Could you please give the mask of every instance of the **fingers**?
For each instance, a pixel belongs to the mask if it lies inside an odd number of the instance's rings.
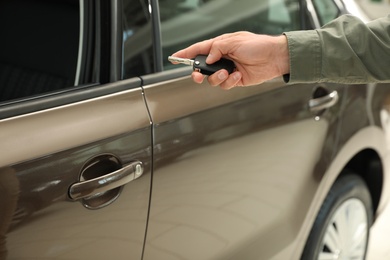
[[[233,73],[229,75],[227,71],[223,69],[223,70],[218,71],[212,75],[209,76],[208,79],[209,84],[213,86],[217,86],[219,85],[222,89],[226,89],[227,90],[239,85],[241,85],[240,82],[242,78],[242,74],[238,71],[234,72]]]
[[[221,84],[228,79],[229,75],[227,71],[223,69],[216,72],[208,77],[208,81],[211,86],[217,86]]]
[[[193,81],[196,83],[201,84],[203,81],[205,77],[204,75],[198,72],[194,71],[191,76],[192,76]]]
[[[229,75],[228,79],[224,82],[220,84],[220,87],[227,90],[237,86],[242,86],[241,79],[242,79],[242,75],[241,72],[237,71]]]
[[[232,88],[236,86],[241,86],[242,84],[241,83],[242,75],[239,71],[233,72],[233,73],[229,75],[227,71],[223,69],[209,76],[208,77],[208,81],[211,86],[219,86],[223,89],[227,90]],[[194,71],[192,74],[192,78],[195,83],[201,84],[204,80],[205,76],[202,74],[198,72]]]
[[[221,59],[223,55],[228,54],[224,52],[225,47],[227,47],[223,39],[230,38],[233,34],[226,34],[207,40],[202,41],[194,44],[171,55],[183,58],[193,58],[200,54],[208,55],[206,62],[211,64]]]

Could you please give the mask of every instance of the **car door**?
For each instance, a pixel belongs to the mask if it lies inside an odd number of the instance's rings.
[[[120,72],[115,70],[116,58],[121,52],[113,42],[122,34],[116,35],[116,19],[120,15],[116,2],[98,1],[20,1],[2,1],[0,9],[1,30],[4,37],[0,44],[0,87],[1,91],[0,118],[0,259],[141,259],[144,241],[149,203],[151,172],[151,129],[150,118],[144,102],[140,78],[135,76],[120,82],[114,82]]]
[[[301,228],[310,229],[312,223],[305,223],[314,195],[334,153],[333,145],[337,143],[338,116],[341,110],[341,100],[337,101],[337,94],[342,96],[343,90],[339,85],[322,85],[312,84],[287,86],[280,77],[261,85],[225,91],[207,84],[195,85],[189,76],[191,69],[171,65],[163,59],[165,72],[158,75],[143,77],[145,96],[153,123],[154,148],[153,159],[153,178],[150,214],[144,254],[144,259],[286,259],[292,255]],[[249,30],[259,33],[278,33],[301,28],[302,15],[298,1],[213,1],[159,1],[163,58],[193,42],[226,32],[241,30]]]

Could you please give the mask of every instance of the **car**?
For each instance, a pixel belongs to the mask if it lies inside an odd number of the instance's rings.
[[[354,1],[328,0],[159,0],[56,0],[5,0],[0,3],[0,130],[0,259],[123,259],[142,260],[287,259],[365,259],[370,228],[374,220],[384,209],[389,198],[388,175],[390,128],[390,84],[349,85],[321,83],[287,85],[280,77],[255,86],[225,91],[205,84],[197,85],[190,78],[192,67],[171,64],[167,58],[176,51],[193,43],[224,33],[241,30],[277,35],[286,31],[318,28],[341,15],[350,13],[367,19]]]

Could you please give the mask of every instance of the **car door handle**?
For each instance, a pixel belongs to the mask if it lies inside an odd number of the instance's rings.
[[[140,177],[143,173],[143,166],[141,162],[137,161],[129,164],[120,169],[105,175],[99,177],[84,181],[82,181],[72,184],[69,189],[69,197],[73,200],[77,200],[87,198],[97,194],[111,190],[124,185]]]
[[[310,99],[308,104],[311,111],[315,112],[329,108],[336,104],[339,98],[337,91],[332,91],[332,92],[324,96],[317,98]]]

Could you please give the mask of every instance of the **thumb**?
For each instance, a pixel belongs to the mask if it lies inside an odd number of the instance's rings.
[[[233,33],[231,34],[225,34],[217,37],[212,40],[211,46],[209,52],[209,54],[206,60],[206,63],[211,64],[216,62],[221,59],[224,55],[227,55],[230,51],[234,42],[234,40],[235,34]]]
[[[208,64],[212,64],[216,62],[222,58],[223,54],[220,49],[213,45],[211,48],[209,53],[206,59],[206,63]]]

